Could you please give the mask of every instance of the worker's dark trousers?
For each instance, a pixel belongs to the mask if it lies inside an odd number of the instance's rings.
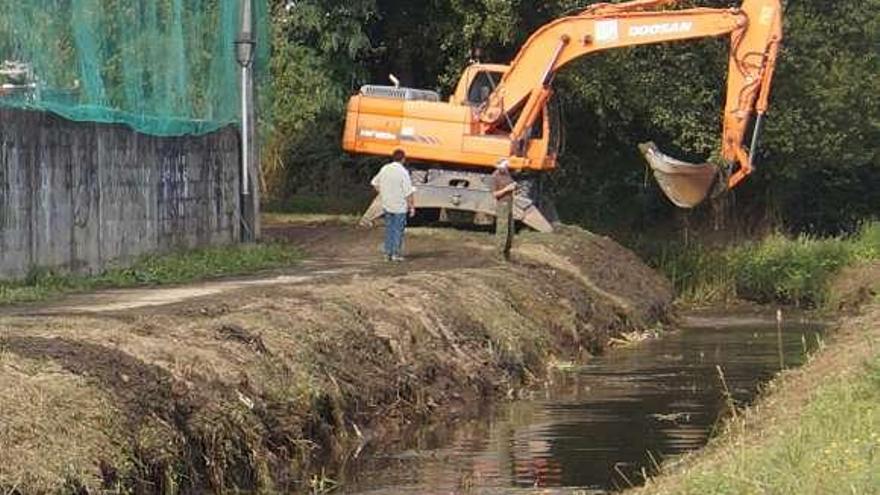
[[[513,199],[512,195],[498,201],[496,212],[496,247],[498,254],[505,259],[509,259],[514,232],[513,215]]]

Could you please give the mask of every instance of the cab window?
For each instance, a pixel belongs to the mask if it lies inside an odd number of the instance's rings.
[[[486,102],[494,89],[499,83],[503,74],[502,72],[481,71],[474,78],[468,92],[468,103],[472,105],[481,105]]]

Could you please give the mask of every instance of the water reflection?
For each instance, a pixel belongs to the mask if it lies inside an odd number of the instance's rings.
[[[741,405],[752,400],[760,384],[770,379],[779,369],[778,335],[775,320],[749,318],[692,318],[684,330],[632,348],[613,351],[559,377],[554,384],[533,398],[507,405],[479,420],[425,429],[413,438],[409,450],[392,454],[374,452],[360,458],[342,475],[345,493],[403,494],[504,493],[601,493],[641,482],[663,459],[703,447],[730,399]],[[785,323],[782,341],[786,365],[798,366],[816,343],[823,326],[813,323]]]

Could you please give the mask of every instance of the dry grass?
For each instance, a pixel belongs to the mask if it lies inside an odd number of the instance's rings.
[[[261,214],[262,222],[266,224],[276,224],[323,225],[357,225],[361,217],[354,215],[311,213],[278,213],[270,212]]]
[[[0,486],[8,490],[19,490],[23,493],[50,493],[65,488],[71,491],[79,484],[87,486],[100,486],[104,483],[99,464],[104,463],[122,470],[131,470],[131,453],[125,443],[118,440],[124,429],[119,413],[114,407],[111,398],[90,386],[86,378],[69,373],[56,364],[25,359],[7,352],[0,352],[0,394],[3,412],[0,416]]]
[[[830,294],[827,305],[829,309],[837,311],[850,311],[855,310],[875,299],[880,293],[880,261],[864,263],[844,269],[834,279],[831,283]]]

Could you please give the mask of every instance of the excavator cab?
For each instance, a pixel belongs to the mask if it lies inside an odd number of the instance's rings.
[[[485,104],[488,100],[491,94],[498,85],[509,67],[509,66],[498,64],[483,64],[478,63],[470,65],[466,68],[459,81],[455,91],[450,98],[451,103],[462,105],[468,105],[474,107],[479,107]]]
[[[543,171],[555,169],[562,142],[562,124],[556,98],[551,96],[527,131],[518,155],[530,164],[529,169]],[[498,86],[509,69],[509,65],[476,63],[467,67],[461,77],[454,93],[450,98],[450,103],[469,107],[478,113],[489,103],[489,98]],[[494,131],[497,136],[505,136],[512,131],[513,124],[519,117],[519,113],[514,112],[507,121],[501,123]]]

